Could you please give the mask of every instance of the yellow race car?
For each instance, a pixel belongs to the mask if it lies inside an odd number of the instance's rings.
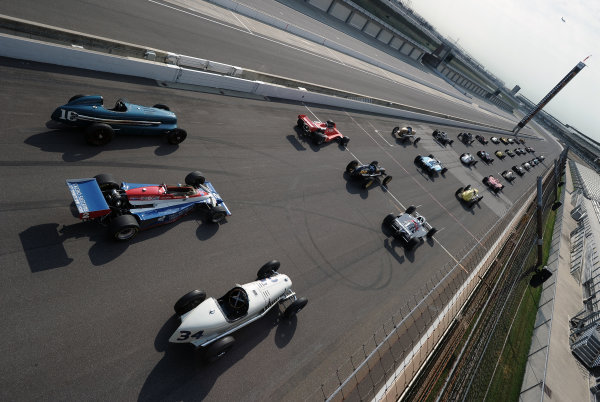
[[[478,190],[474,188],[469,185],[465,187],[460,187],[455,193],[456,197],[463,203],[467,205],[469,208],[473,206],[479,202],[483,197],[483,195],[480,195]]]

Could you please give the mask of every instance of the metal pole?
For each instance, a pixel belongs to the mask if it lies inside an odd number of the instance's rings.
[[[537,231],[538,235],[537,244],[537,250],[538,252],[536,268],[541,267],[543,262],[543,204],[542,200],[543,196],[542,185],[542,177],[538,175],[537,180]]]

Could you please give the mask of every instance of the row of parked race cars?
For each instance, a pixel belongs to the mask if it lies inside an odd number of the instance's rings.
[[[232,214],[213,185],[197,170],[185,176],[184,184],[156,184],[117,182],[110,174],[101,174],[92,178],[70,179],[66,181],[81,220],[98,222],[106,227],[110,236],[117,241],[131,241],[141,230],[176,221],[193,210],[205,209],[209,223],[218,224]],[[284,318],[291,318],[306,306],[308,299],[296,295],[291,289],[292,282],[288,276],[278,273],[280,262],[273,260],[260,267],[255,281],[241,285],[237,285],[220,298],[207,298],[204,291],[194,290],[181,297],[173,306],[182,323],[169,340],[174,343],[190,343],[204,350],[208,360],[215,360],[229,351],[235,342],[231,333],[263,316],[276,305],[285,305]],[[149,107],[132,104],[120,98],[112,109],[104,108],[102,96],[76,95],[55,110],[46,126],[55,129],[73,128],[82,130],[89,145],[99,146],[109,143],[117,133],[159,135],[164,135],[170,144],[180,144],[188,134],[177,126],[177,118],[167,105],[159,104]],[[410,205],[402,215],[388,214],[383,221],[384,228],[410,251],[426,238],[431,238],[438,231]],[[317,145],[335,141],[345,148],[351,139],[339,132],[334,122],[313,121],[305,115],[298,115],[297,125],[301,134]],[[363,188],[367,189],[377,182],[387,187],[392,178],[376,160],[365,166],[353,159],[345,168],[350,178],[360,180]],[[419,156],[415,158],[416,165],[429,175],[446,173],[447,169],[433,155]],[[421,140],[411,127],[395,127],[391,133],[400,140],[416,144]],[[461,200],[472,204],[482,199],[475,188],[467,186],[458,190],[456,194]],[[443,132],[435,130],[432,137],[442,145],[452,145],[453,141]],[[488,175],[483,182],[492,188],[503,188],[498,180]],[[477,163],[470,154],[463,154],[460,158],[465,165],[473,165]],[[460,133],[459,140],[466,143],[473,143],[471,133]],[[484,150],[476,154],[488,164],[494,161]],[[536,164],[537,158],[523,165],[527,170]],[[512,168],[519,176],[524,173],[518,165]],[[487,143],[483,137],[475,136],[480,142]],[[501,142],[514,140],[500,138]],[[513,157],[507,150],[506,155]]]

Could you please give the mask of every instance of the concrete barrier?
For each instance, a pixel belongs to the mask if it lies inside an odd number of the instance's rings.
[[[159,81],[225,89],[229,90],[256,94],[261,96],[301,101],[381,114],[406,119],[420,120],[471,129],[483,130],[506,135],[508,130],[482,123],[470,121],[461,118],[370,97],[370,103],[351,99],[368,98],[363,95],[350,93],[331,88],[321,87],[313,84],[274,77],[268,78],[279,80],[280,84],[242,78],[201,70],[205,68],[219,68],[223,74],[235,74],[236,67],[201,59],[169,53],[166,58],[169,64],[112,55],[69,46],[54,44],[2,34],[0,34],[0,56],[112,73],[135,76]],[[182,67],[181,64],[190,64],[193,68]],[[309,88],[302,90],[298,87]]]

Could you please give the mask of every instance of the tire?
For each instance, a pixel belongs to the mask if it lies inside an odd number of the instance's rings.
[[[167,106],[163,104],[156,104],[152,107],[155,108],[160,109],[168,111],[170,111],[170,108]]]
[[[322,134],[318,133],[313,133],[313,143],[316,145],[321,145],[325,142],[325,138]]]
[[[103,123],[95,123],[85,128],[85,138],[88,144],[95,146],[100,146],[108,144],[114,137],[114,131],[110,125]]]
[[[482,180],[482,183],[487,186],[488,185],[488,181],[489,181],[488,177],[484,177]]]
[[[441,171],[441,174],[444,175],[448,170],[445,166]]]
[[[415,157],[414,162],[414,163],[418,165],[416,166],[420,166],[421,164],[421,158],[422,157],[419,156]]]
[[[407,214],[411,214],[416,211],[416,207],[411,205],[411,206],[408,207],[405,212]]]
[[[174,310],[176,314],[180,316],[192,310],[196,307],[206,299],[206,292],[199,290],[193,290],[180,298],[174,305]]]
[[[257,272],[257,279],[265,279],[269,277],[275,272],[277,272],[280,266],[280,262],[277,260],[273,260],[264,264]]]
[[[119,189],[120,187],[119,183],[117,183],[114,179],[112,175],[108,174],[100,174],[95,176],[94,176],[102,192],[103,191],[109,191],[115,189]]]
[[[392,135],[395,136],[396,136],[398,132],[401,129],[398,127],[394,127],[392,131]]]
[[[419,240],[416,238],[411,238],[405,245],[405,249],[408,251],[412,251],[419,243]]]
[[[392,179],[392,176],[387,176],[387,178],[386,176],[382,182],[383,185],[387,187],[389,183]]]
[[[70,98],[67,103],[71,103],[73,101],[78,99],[82,97],[88,96],[89,95],[78,94],[76,95],[75,95]]]
[[[213,223],[219,223],[223,221],[226,217],[227,215],[227,211],[223,206],[219,205],[217,205],[210,210],[209,215],[210,221]]]
[[[447,143],[450,145],[452,145],[454,141],[455,140],[451,140]]]
[[[431,154],[429,154],[428,157],[432,159],[435,159],[433,155]]]
[[[185,130],[178,128],[171,130],[167,135],[167,139],[169,143],[170,144],[175,145],[179,144],[185,140],[187,136],[187,132]]]
[[[189,173],[185,178],[185,183],[192,186],[197,187],[205,183],[205,178],[200,171],[196,171]]]
[[[301,298],[298,298],[287,307],[283,314],[284,319],[289,319],[293,317],[299,312],[307,305],[308,301],[308,299],[304,297],[299,297]]]
[[[368,189],[373,184],[374,180],[373,178],[368,178],[363,182],[362,187],[364,189]]]
[[[396,215],[393,214],[389,214],[384,218],[383,223],[386,226],[391,226],[392,222],[396,219]]]
[[[413,144],[416,145],[421,139],[422,138],[418,137],[414,140]]]
[[[343,137],[340,142],[340,145],[343,146],[347,146],[347,144],[348,144],[350,140],[349,137]]]
[[[231,336],[226,336],[216,341],[209,345],[206,349],[206,359],[211,363],[216,361],[222,357],[229,352],[235,343],[235,339]]]
[[[355,159],[348,164],[346,168],[346,172],[350,174],[354,172],[359,163]]]
[[[131,240],[136,236],[139,231],[139,224],[137,220],[132,214],[126,214],[117,216],[110,221],[109,228],[109,233],[111,237],[115,240],[120,241],[127,241]]]
[[[474,166],[479,162],[477,161],[473,161],[471,165]]]
[[[297,127],[301,130],[303,130],[304,123],[302,119],[298,119],[297,122]]]
[[[460,187],[460,188],[456,190],[455,195],[456,196],[458,197],[460,193],[461,194],[463,192],[464,188],[462,187]]]
[[[427,232],[426,237],[431,238],[432,238],[435,233],[437,233],[437,229],[436,228],[432,228]]]

